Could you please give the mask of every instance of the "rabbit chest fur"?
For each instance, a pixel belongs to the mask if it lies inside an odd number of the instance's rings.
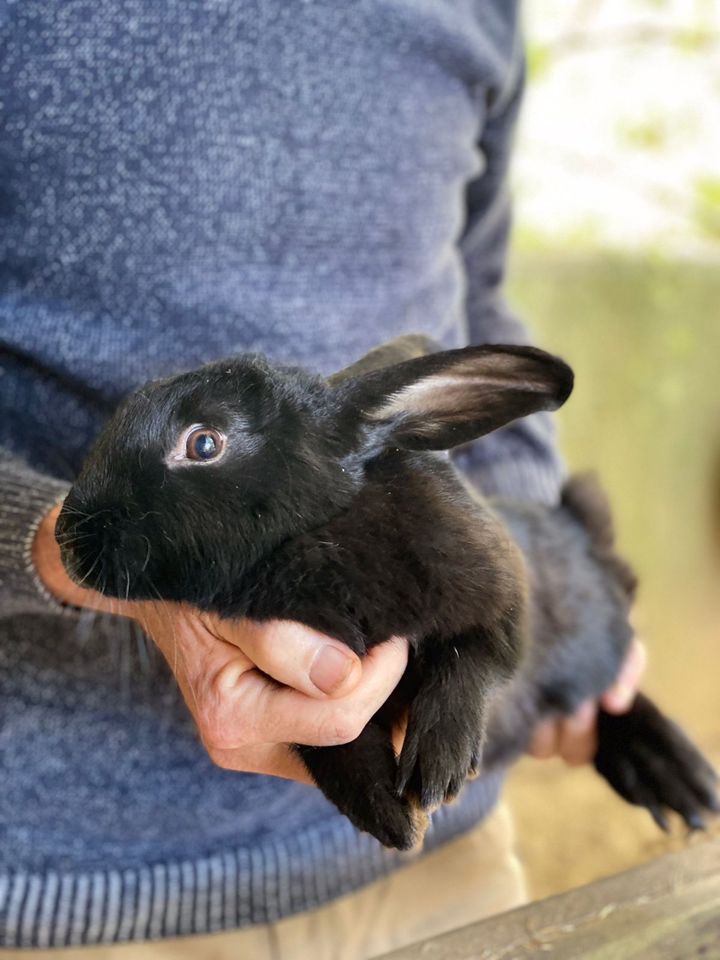
[[[352,501],[352,507],[320,526],[287,542],[254,568],[244,590],[218,604],[218,612],[260,619],[283,617],[300,619],[342,640],[358,653],[393,636],[408,636],[416,656],[422,652],[425,638],[449,638],[482,626],[487,630],[488,666],[495,661],[502,673],[509,674],[519,659],[524,586],[521,557],[507,531],[487,506],[467,493],[447,459],[430,454],[410,454],[399,451],[378,457],[367,469],[363,488]],[[497,643],[489,642],[496,631]]]
[[[248,577],[246,589],[216,608],[224,615],[243,615],[258,620],[279,618],[297,620],[344,641],[359,654],[395,635],[410,638],[411,662],[402,684],[381,712],[352,743],[320,749],[297,746],[312,775],[336,804],[358,825],[391,846],[406,848],[416,843],[425,831],[427,810],[455,796],[468,776],[478,772],[489,693],[512,675],[520,659],[524,635],[525,587],[520,553],[492,511],[465,491],[449,461],[431,454],[411,454],[395,451],[378,458],[367,471],[365,484],[349,509],[328,523],[281,546]],[[398,762],[391,746],[390,731],[406,708],[409,712],[405,742]]]

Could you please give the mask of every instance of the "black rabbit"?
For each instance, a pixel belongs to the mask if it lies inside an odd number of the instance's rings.
[[[522,750],[538,717],[568,710],[613,682],[631,635],[627,620],[631,575],[613,552],[606,508],[586,482],[572,481],[558,510],[488,503],[466,488],[444,452],[532,412],[560,407],[572,390],[572,372],[562,361],[532,347],[484,346],[435,353],[424,338],[406,337],[385,345],[329,380],[249,355],[147,385],[124,401],[94,446],[60,514],[57,532],[70,575],[113,596],[185,601],[223,616],[296,620],[340,639],[359,654],[397,634],[410,638],[409,668],[393,696],[353,742],[338,747],[295,747],[323,792],[358,826],[391,847],[408,848],[423,838],[427,810],[456,795],[468,775],[478,772],[487,731],[483,768],[507,761]],[[626,798],[647,805],[658,819],[669,806],[695,823],[702,807],[714,807],[714,774],[686,738],[642,697],[627,718],[602,717],[597,767]],[[407,735],[398,759],[393,751],[390,730],[408,709]]]

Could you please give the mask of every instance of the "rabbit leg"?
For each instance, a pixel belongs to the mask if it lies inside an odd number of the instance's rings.
[[[489,645],[478,643],[478,633],[473,633],[441,641],[429,641],[426,646],[430,653],[418,657],[419,688],[410,708],[408,726],[398,765],[397,782],[398,793],[413,799],[423,809],[431,809],[456,796],[467,778],[477,772],[485,734],[488,694],[499,672],[488,655]]]
[[[597,770],[624,799],[636,805],[645,806],[662,829],[669,829],[665,811],[669,809],[678,813],[692,829],[703,828],[703,810],[720,811],[720,803],[717,792],[717,774],[680,728],[660,711],[646,696],[639,694],[629,713],[617,716],[600,711],[598,723],[599,746],[594,762]]]
[[[396,783],[397,763],[388,727],[372,720],[354,741],[339,746],[323,747],[295,746],[306,767],[322,791],[357,828],[371,834],[386,846],[403,850],[410,849],[422,841],[427,825],[427,818],[416,807],[397,794]]]

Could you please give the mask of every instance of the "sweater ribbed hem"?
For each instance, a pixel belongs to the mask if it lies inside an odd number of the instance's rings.
[[[13,458],[7,458],[0,466],[0,615],[4,616],[29,613],[68,613],[67,609],[50,594],[36,573],[32,558],[32,548],[35,535],[44,516],[68,493],[68,484],[40,474]]]
[[[298,912],[307,911],[360,888],[417,858],[418,853],[401,853],[385,849],[367,834],[359,834],[345,818],[333,816],[330,821],[290,838],[192,860],[156,863],[130,869],[112,869],[84,872],[0,873],[0,946],[34,948],[117,943],[210,933],[277,921]],[[496,771],[467,786],[459,802],[437,811],[425,841],[426,853],[475,826],[495,806],[504,773]]]

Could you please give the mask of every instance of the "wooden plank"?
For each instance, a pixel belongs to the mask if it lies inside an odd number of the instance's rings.
[[[390,953],[377,960],[525,960],[530,957],[566,960],[720,960],[720,840],[706,840],[637,868]]]

